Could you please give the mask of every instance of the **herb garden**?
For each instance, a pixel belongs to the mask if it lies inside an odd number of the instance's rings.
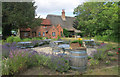
[[[25,72],[26,71],[31,68],[34,67],[42,66],[55,71],[58,71],[58,74],[62,74],[64,71],[64,75],[65,74],[72,70],[72,71],[76,71],[76,70],[72,69],[70,64],[71,58],[70,59],[69,55],[60,57],[62,56],[58,54],[56,54],[56,55],[52,53],[53,54],[48,54],[44,52],[41,52],[37,53],[39,52],[31,49],[33,48],[24,48],[26,49],[17,48],[17,42],[14,42],[10,43],[4,43],[2,46],[2,75],[18,75]],[[118,56],[120,52],[120,48],[111,44],[101,43],[99,42],[95,42],[97,47],[96,50],[90,52],[93,52],[91,53],[87,53],[87,67],[86,71],[81,74],[86,74],[86,73],[91,71],[95,69],[96,68],[104,68],[110,66],[117,66],[118,64]],[[78,41],[81,39],[77,40],[77,38],[75,41],[71,41],[70,45],[70,49],[75,49],[76,46],[76,48],[85,47]],[[34,41],[34,45],[35,45],[39,42],[38,41],[39,40]],[[78,70],[77,70],[80,74],[81,72]],[[81,45],[81,46],[79,45],[80,43]],[[39,48],[39,45],[38,46]]]

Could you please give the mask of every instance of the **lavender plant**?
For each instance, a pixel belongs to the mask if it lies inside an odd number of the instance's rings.
[[[66,57],[62,57],[52,54],[50,54],[40,53],[40,56],[37,56],[38,60],[38,64],[40,64],[44,66],[46,66],[51,69],[58,70],[56,71],[62,72],[67,71],[69,68],[69,59]]]

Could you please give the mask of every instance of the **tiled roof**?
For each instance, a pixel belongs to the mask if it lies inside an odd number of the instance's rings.
[[[40,24],[45,25],[51,25],[51,23],[49,19],[42,19],[42,23]]]
[[[30,31],[32,29],[28,28],[21,28],[20,31]]]

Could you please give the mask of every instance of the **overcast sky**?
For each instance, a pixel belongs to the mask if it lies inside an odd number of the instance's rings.
[[[40,16],[42,18],[47,18],[45,17],[49,14],[61,15],[62,8],[63,9],[65,9],[65,15],[68,16],[75,16],[73,14],[74,8],[83,3],[85,1],[83,0],[35,0],[35,5],[37,5],[37,9],[36,10],[37,16],[36,17]]]

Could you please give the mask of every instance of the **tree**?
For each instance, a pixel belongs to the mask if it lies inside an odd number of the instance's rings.
[[[115,29],[118,27],[118,6],[117,2],[87,2],[85,3],[81,5],[80,5],[74,9],[74,14],[76,14],[76,20],[74,21],[75,23],[74,22],[74,27],[82,31],[82,33],[83,33],[88,36],[94,36],[99,35],[103,36],[106,35],[110,37],[112,37],[117,36],[115,35],[119,32]]]
[[[67,29],[63,29],[63,34],[66,36],[64,37],[69,37],[70,33]]]
[[[6,36],[10,36],[11,34],[11,30],[14,29],[24,28],[31,27],[31,28],[38,25],[38,20],[40,25],[41,21],[41,19],[39,19],[35,20],[35,12],[36,6],[34,6],[34,2],[3,2],[2,5],[2,15],[3,13],[2,18],[2,24],[3,32],[2,30],[4,39]]]

